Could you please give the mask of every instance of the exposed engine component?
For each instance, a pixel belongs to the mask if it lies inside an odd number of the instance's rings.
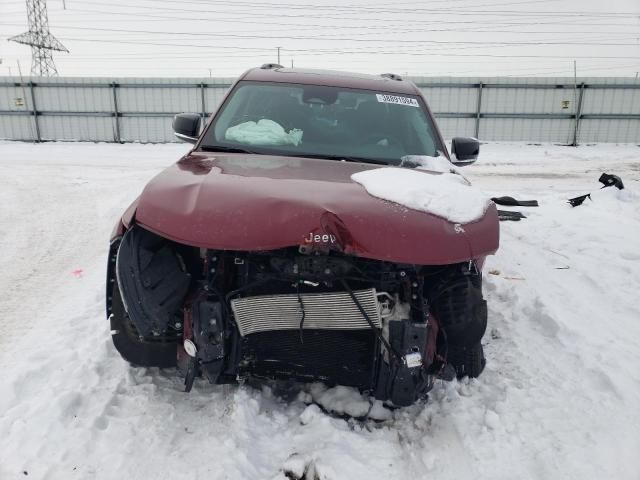
[[[272,380],[293,380],[301,382],[313,382],[320,381],[330,385],[342,385],[355,387],[364,390],[371,390],[378,352],[375,333],[370,330],[337,331],[333,330],[312,329],[304,331],[302,338],[296,331],[270,331],[248,335],[242,342],[242,357],[238,372],[241,378],[254,377]]]
[[[200,374],[212,383],[231,383],[248,379],[279,380],[307,382],[321,381],[329,385],[353,386],[395,406],[410,405],[431,390],[435,378],[449,378],[456,373],[472,374],[479,369],[464,363],[485,361],[477,355],[477,347],[486,327],[486,305],[482,297],[479,274],[467,264],[436,267],[397,264],[347,256],[337,252],[303,255],[296,248],[261,252],[242,252],[184,249],[136,226],[124,236],[117,256],[116,269],[121,289],[143,301],[128,298],[128,332],[142,339],[166,339],[164,346],[173,350],[186,377],[185,386],[188,391]],[[449,374],[445,370],[448,348],[454,363],[455,373]]]
[[[347,256],[335,252],[322,255],[301,255],[294,248],[280,251],[245,254],[236,253],[226,263],[236,271],[234,289],[228,296],[233,317],[231,323],[236,325],[239,348],[236,374],[241,378],[247,377],[322,382],[356,387],[399,406],[413,403],[431,388],[433,377],[432,365],[437,333],[437,321],[429,316],[429,307],[424,294],[424,274],[432,271],[419,266],[395,264]]]
[[[190,310],[192,322],[192,331],[195,345],[197,349],[196,353],[196,357],[199,363],[199,367],[202,372],[211,383],[216,383],[224,367],[225,350],[224,337],[224,325],[222,313],[222,307],[219,302],[203,301],[199,301],[194,303]]]
[[[367,329],[369,325],[347,292],[324,292],[317,293],[285,294],[238,298],[231,301],[231,305],[238,328],[242,337],[252,333],[275,330],[321,329],[328,330],[348,330]],[[380,313],[375,288],[354,292],[354,294],[373,322],[376,328],[382,328]]]
[[[408,319],[389,321],[389,338],[392,349],[401,355],[401,359],[397,359],[390,356],[380,364],[375,393],[376,398],[383,400],[389,400],[395,405],[402,406],[411,404],[424,395],[432,387],[433,379],[429,374],[428,368],[432,363],[426,354],[428,335],[431,327],[426,317],[423,322],[414,322]]]

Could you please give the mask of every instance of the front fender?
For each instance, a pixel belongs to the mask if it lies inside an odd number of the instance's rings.
[[[137,197],[129,206],[125,211],[114,227],[111,233],[110,238],[111,244],[116,239],[123,236],[125,231],[129,229],[132,224],[133,224],[140,197]]]

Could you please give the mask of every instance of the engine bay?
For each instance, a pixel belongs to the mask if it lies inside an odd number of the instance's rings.
[[[300,246],[271,251],[238,252],[202,249],[175,244],[135,225],[113,246],[109,272],[112,291],[108,298],[119,295],[133,333],[141,342],[173,344],[177,365],[185,376],[185,390],[191,390],[195,377],[202,376],[212,383],[241,383],[248,380],[311,382],[350,386],[397,406],[409,405],[426,395],[437,377],[451,376],[446,370],[446,334],[436,313],[439,309],[445,315],[465,315],[469,312],[456,312],[450,298],[442,293],[456,288],[465,296],[473,285],[472,277],[478,275],[473,265],[429,266],[399,264],[345,255],[336,251],[311,251]],[[115,308],[110,304],[107,312],[113,316]],[[438,300],[440,308],[428,299]]]

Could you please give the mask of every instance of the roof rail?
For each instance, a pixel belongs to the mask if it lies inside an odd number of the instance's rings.
[[[285,68],[281,65],[276,63],[268,63],[264,64],[259,68],[264,69],[272,69]]]
[[[391,79],[391,80],[402,81],[403,79],[401,76],[393,73],[384,73],[379,75],[382,76],[380,77]]]

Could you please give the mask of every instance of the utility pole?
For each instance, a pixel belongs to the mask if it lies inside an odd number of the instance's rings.
[[[281,47],[276,47],[277,49],[277,64],[280,64],[280,53]]]
[[[577,84],[577,64],[575,59],[573,63],[574,71],[574,113],[575,117],[574,128],[574,134],[573,139],[572,146],[578,146],[578,131],[581,111],[582,95],[582,89],[581,92],[580,101],[578,101]]]
[[[48,18],[46,6],[46,0],[26,0],[29,30],[19,35],[9,38],[9,41],[31,46],[32,54],[31,76],[57,76],[58,73],[53,60],[52,51],[56,51],[69,52],[68,49],[49,32]]]
[[[577,107],[577,67],[576,60],[573,61],[574,79],[574,111]]]

